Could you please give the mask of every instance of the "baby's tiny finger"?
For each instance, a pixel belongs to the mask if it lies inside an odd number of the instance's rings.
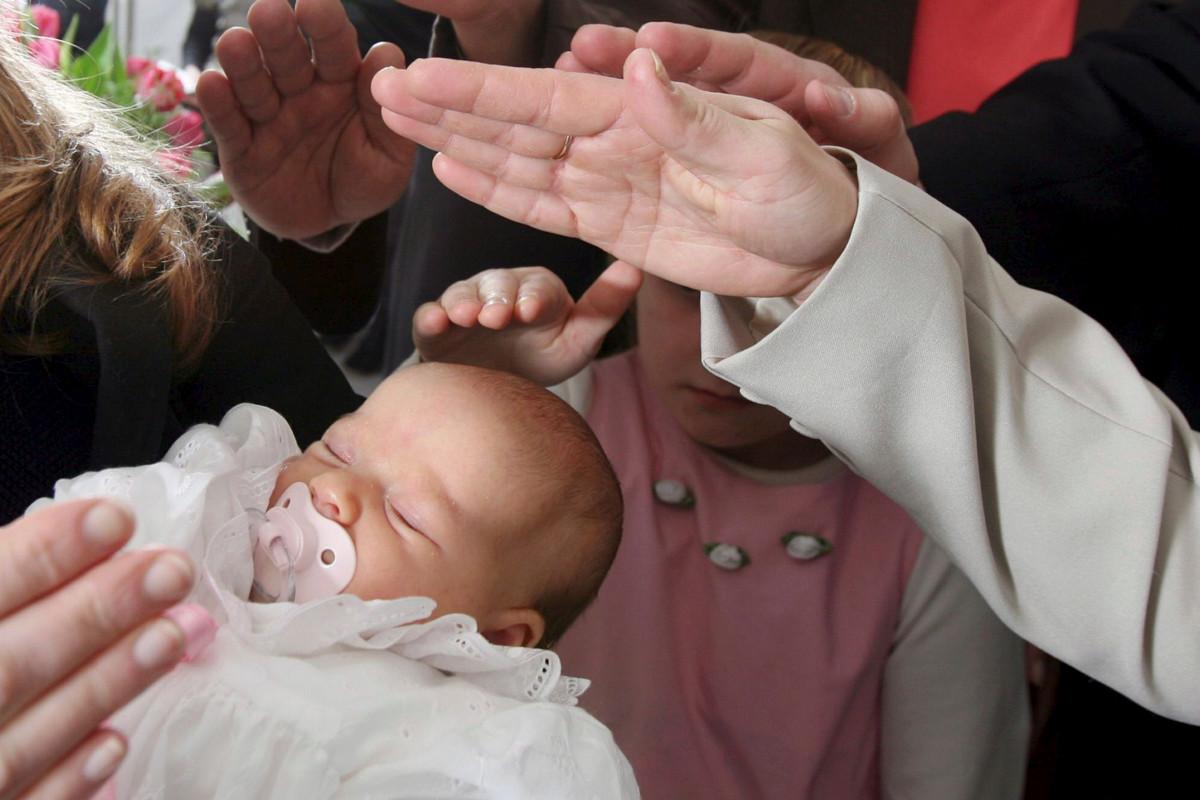
[[[451,323],[445,309],[437,302],[428,302],[421,305],[414,314],[413,321],[413,336],[418,339],[427,339],[437,337],[446,332]]]
[[[514,311],[514,317],[523,324],[532,324],[537,322],[541,317],[546,307],[546,304],[536,285],[530,286],[523,284],[517,299]]]
[[[45,775],[25,796],[30,800],[56,800],[96,798],[105,796],[97,793],[117,770],[127,753],[127,744],[122,736],[115,731],[101,730],[91,736]]]
[[[549,321],[552,315],[561,309],[561,302],[567,298],[567,289],[555,275],[547,270],[535,270],[523,279],[517,297],[517,317],[526,324],[536,324]]]
[[[453,284],[443,293],[440,302],[451,322],[462,327],[472,327],[476,324],[479,311],[481,305],[478,299],[477,286],[474,278],[466,281],[460,281]]]
[[[512,311],[517,292],[518,280],[513,271],[504,269],[484,271],[479,277],[477,292],[482,307],[479,313],[480,324],[493,329],[499,329],[508,325],[512,317]]]

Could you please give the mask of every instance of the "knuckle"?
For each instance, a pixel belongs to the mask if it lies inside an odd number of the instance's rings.
[[[116,711],[120,704],[120,688],[110,679],[90,671],[80,687],[80,701],[77,709],[83,712],[90,710],[94,711],[98,716],[106,716]]]
[[[110,588],[106,590],[95,579],[85,579],[79,582],[78,590],[80,594],[77,606],[77,620],[79,624],[104,636],[115,636],[125,628],[120,621],[121,593]]]

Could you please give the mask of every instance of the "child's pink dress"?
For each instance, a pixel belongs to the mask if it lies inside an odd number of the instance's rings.
[[[1013,797],[1020,793],[1025,725],[1020,643],[1004,629],[940,552],[923,552],[923,534],[900,509],[872,487],[832,460],[807,471],[806,481],[773,486],[737,472],[687,436],[647,388],[635,352],[596,363],[587,417],[613,462],[625,494],[625,531],[619,555],[595,605],[573,626],[557,649],[571,669],[594,680],[582,704],[612,729],[647,798],[870,798],[920,790],[912,797]],[[920,686],[921,658],[978,648],[989,668],[966,656],[961,669],[983,671],[959,686]],[[950,750],[921,762],[892,764],[881,781],[883,715],[892,715],[892,728],[918,738],[943,725],[950,738],[976,741],[895,741],[889,757],[911,762],[907,754],[939,746]],[[684,484],[695,504],[673,505],[656,497],[655,484],[665,480]],[[920,597],[904,596],[919,553],[929,575]],[[826,539],[832,550],[806,560],[818,548],[816,538],[794,543],[791,555],[782,540],[793,532]],[[959,624],[938,619],[931,635],[921,613],[954,617],[957,606],[972,617]],[[963,774],[941,777],[916,774],[944,763]],[[933,650],[902,638],[908,634],[942,640]],[[885,697],[890,679],[905,696]],[[680,486],[658,485],[664,497]],[[940,582],[950,594],[938,599]],[[909,663],[890,658],[899,651]]]

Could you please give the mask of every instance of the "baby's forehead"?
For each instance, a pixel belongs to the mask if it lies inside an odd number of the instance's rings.
[[[359,422],[379,436],[443,438],[449,448],[461,448],[454,455],[470,462],[485,458],[493,469],[507,472],[508,480],[546,482],[569,461],[574,448],[562,412],[575,413],[555,406],[563,404],[546,390],[514,376],[473,367],[435,363],[407,367],[390,376],[371,395]],[[403,447],[404,442],[391,441],[386,444]]]

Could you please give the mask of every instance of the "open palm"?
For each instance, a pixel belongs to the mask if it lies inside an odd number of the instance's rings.
[[[415,147],[386,128],[370,92],[370,79],[380,68],[404,66],[402,53],[393,45],[378,45],[362,60],[358,55],[355,34],[340,3],[330,0],[298,0],[294,13],[285,0],[260,0],[250,9],[250,29],[230,29],[218,43],[217,54],[226,74],[206,72],[196,92],[219,148],[222,171],[236,199],[262,227],[282,237],[303,238],[377,214],[392,205],[404,190],[412,164]]]
[[[840,163],[820,149],[786,113],[766,103],[727,95],[708,94],[660,80],[653,53],[638,50],[628,59],[624,80],[546,70],[525,70],[433,60],[421,61],[408,70],[380,75],[374,85],[388,125],[402,135],[442,152],[434,164],[439,178],[452,189],[502,215],[551,232],[579,237],[634,265],[674,282],[729,295],[796,295],[832,262],[845,244],[858,202],[853,181]],[[575,137],[566,158],[556,159],[567,135]]]

